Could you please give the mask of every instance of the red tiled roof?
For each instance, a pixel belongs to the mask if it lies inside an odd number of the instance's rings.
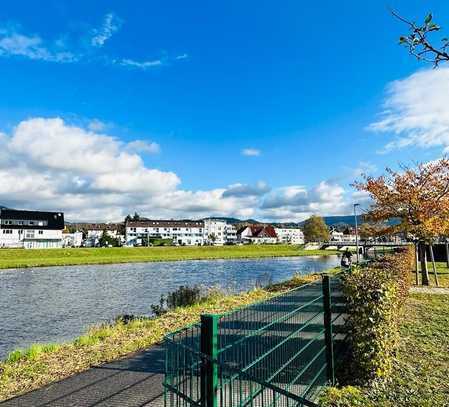
[[[250,228],[251,233],[251,237],[262,238],[277,238],[277,235],[274,228],[270,225],[266,226],[260,225],[249,225],[248,228]],[[239,229],[238,234],[241,234],[246,228],[246,227]]]

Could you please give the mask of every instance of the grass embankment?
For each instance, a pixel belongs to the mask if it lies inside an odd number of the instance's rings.
[[[394,374],[390,382],[381,388],[370,390],[370,397],[376,406],[415,407],[449,406],[449,382],[447,377],[449,370],[449,295],[412,294],[407,301],[400,331],[400,345],[395,364]]]
[[[293,245],[247,245],[243,246],[223,246],[219,247],[205,246],[201,247],[195,246],[174,247],[112,248],[100,248],[44,249],[29,250],[19,249],[0,249],[0,269],[45,266],[61,266],[68,265],[101,264],[166,261],[211,259],[256,258],[293,256],[322,255],[336,254],[336,251],[320,250],[305,250]]]
[[[12,352],[6,361],[0,363],[0,401],[32,390],[82,371],[94,365],[114,360],[133,352],[145,349],[161,341],[165,335],[186,325],[198,321],[201,313],[221,313],[256,302],[264,300],[272,296],[303,284],[319,277],[298,275],[285,283],[277,284],[268,289],[255,289],[246,293],[229,296],[216,292],[209,296],[199,304],[170,311],[160,317],[136,319],[126,324],[121,322],[91,328],[88,333],[78,338],[73,342],[60,345],[34,345],[29,350]]]

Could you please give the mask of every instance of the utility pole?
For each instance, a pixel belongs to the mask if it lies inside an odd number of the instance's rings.
[[[354,206],[354,214],[355,224],[356,242],[356,251],[357,251],[356,256],[357,266],[359,263],[359,250],[358,231],[358,226],[356,210],[357,206],[361,205],[357,203],[356,203],[352,206]]]

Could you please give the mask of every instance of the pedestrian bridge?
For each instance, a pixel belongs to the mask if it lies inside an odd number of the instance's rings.
[[[353,241],[331,241],[325,242],[321,244],[321,249],[327,249],[325,248],[335,247],[339,249],[350,247],[357,247],[357,246],[366,250],[377,247],[382,248],[388,248],[405,247],[411,244],[407,242],[402,242],[398,243],[394,242],[375,242],[362,240],[357,243]]]

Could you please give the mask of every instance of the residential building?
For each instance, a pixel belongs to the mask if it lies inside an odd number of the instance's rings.
[[[140,220],[138,221],[128,221],[125,226],[126,240],[126,245],[135,246],[141,245],[146,241],[152,238],[169,239],[176,245],[204,245],[204,221],[176,220]]]
[[[225,232],[226,236],[226,243],[229,244],[234,244],[236,243],[238,238],[237,233],[237,229],[234,225],[228,224],[226,224],[226,228]]]
[[[237,239],[237,231],[235,227],[222,220],[212,219],[204,219],[204,242],[207,244],[220,245],[236,243]]]
[[[275,228],[275,231],[278,238],[278,242],[280,243],[298,245],[304,244],[304,236],[303,231],[299,228]]]
[[[268,225],[250,225],[244,226],[237,232],[238,239],[244,243],[265,244],[274,244],[278,242],[278,237],[275,230],[272,226]]]
[[[77,231],[72,233],[65,231],[64,231],[62,235],[63,237],[63,247],[81,247],[83,242],[83,233],[79,231]]]
[[[335,242],[354,243],[356,242],[356,237],[355,232],[351,231],[347,231],[347,233],[334,230],[330,232],[330,240]]]
[[[60,212],[49,212],[31,211],[7,209],[0,209],[0,247],[23,248],[31,249],[36,248],[60,248],[63,244],[62,234],[64,227],[64,215]]]
[[[75,223],[70,226],[78,231],[82,231],[84,235],[83,245],[87,247],[95,247],[99,245],[100,239],[105,231],[110,238],[118,239],[122,245],[125,241],[124,232],[124,223]]]
[[[331,241],[340,242],[344,240],[344,236],[343,232],[340,232],[336,230],[332,230],[330,233],[330,239]]]

